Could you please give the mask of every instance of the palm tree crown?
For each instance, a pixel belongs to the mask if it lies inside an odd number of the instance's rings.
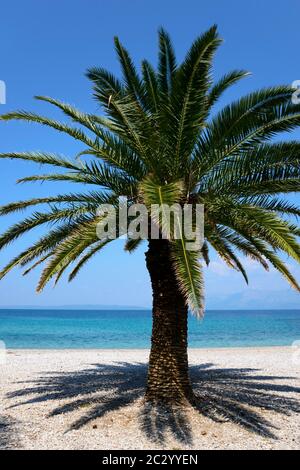
[[[17,256],[0,272],[3,278],[14,266],[26,266],[26,272],[45,262],[37,290],[41,291],[48,281],[54,277],[58,280],[71,263],[75,263],[69,275],[71,281],[89,259],[110,241],[98,239],[96,231],[98,205],[104,203],[116,204],[119,196],[127,196],[129,204],[139,201],[147,204],[182,201],[205,204],[205,242],[200,252],[186,251],[181,239],[172,242],[173,262],[180,288],[192,310],[199,315],[203,310],[203,284],[200,257],[209,263],[208,246],[212,246],[228,265],[240,271],[247,282],[247,275],[237,254],[246,255],[259,262],[267,270],[270,263],[299,291],[299,286],[280,256],[282,252],[300,261],[299,227],[291,221],[291,216],[300,216],[300,210],[286,199],[286,195],[299,190],[300,160],[300,142],[292,141],[271,143],[271,139],[279,133],[292,130],[300,125],[300,105],[291,104],[291,88],[287,86],[270,87],[251,93],[227,106],[212,116],[213,106],[227,88],[248,74],[242,70],[231,71],[214,84],[211,75],[213,56],[221,41],[217,33],[215,25],[195,40],[182,63],[178,65],[169,36],[162,28],[159,32],[159,57],[157,69],[144,59],[138,73],[127,51],[115,37],[115,46],[122,70],[122,80],[118,79],[103,68],[89,68],[87,76],[93,82],[95,99],[102,105],[106,117],[81,112],[72,106],[48,97],[36,97],[59,108],[72,121],[69,125],[32,113],[21,111],[8,113],[0,118],[4,121],[15,119],[39,123],[69,135],[84,145],[79,155],[69,158],[51,153],[31,152],[1,153],[0,158],[22,159],[60,168],[63,172],[33,175],[18,181],[65,181],[96,186],[96,190],[14,202],[1,207],[0,212],[3,215],[39,205],[47,205],[47,211],[36,211],[0,236],[0,249],[36,226],[51,223],[51,229],[35,243]],[[127,240],[126,249],[131,252],[138,244],[139,240]]]

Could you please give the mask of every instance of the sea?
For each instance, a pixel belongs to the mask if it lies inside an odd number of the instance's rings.
[[[136,349],[149,348],[151,335],[151,310],[75,310],[41,309],[25,310],[1,309],[0,314],[0,341],[4,342],[7,348],[58,349],[73,349],[77,348],[96,349],[116,348],[125,349]],[[189,321],[189,347],[194,348],[248,347],[255,346],[288,346],[300,340],[300,310],[208,310],[201,321],[190,315]]]

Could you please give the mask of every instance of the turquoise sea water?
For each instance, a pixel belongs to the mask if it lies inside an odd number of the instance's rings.
[[[9,348],[146,348],[150,346],[151,324],[151,312],[146,310],[101,310],[97,311],[85,310],[0,310],[0,340],[4,341]],[[272,311],[212,311],[207,312],[204,320],[200,321],[190,316],[189,325],[189,347],[229,347],[291,345],[293,341],[300,340],[300,310]]]

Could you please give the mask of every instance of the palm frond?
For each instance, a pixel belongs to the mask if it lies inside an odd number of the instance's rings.
[[[201,249],[201,254],[206,264],[206,266],[209,266],[210,262],[209,253],[209,249],[207,241],[205,240]]]
[[[159,41],[159,50],[158,73],[158,77],[160,93],[163,98],[168,100],[172,89],[172,84],[174,79],[174,75],[177,67],[174,49],[169,34],[162,28],[160,28],[158,33]]]
[[[266,243],[259,239],[250,236],[243,232],[244,237],[248,239],[257,249],[271,264],[289,283],[294,289],[300,292],[300,287],[297,281],[285,264],[276,253],[275,251],[270,249]]]
[[[85,206],[80,206],[75,207],[60,209],[53,207],[49,212],[45,213],[39,212],[35,212],[29,217],[17,223],[12,226],[2,234],[0,236],[0,249],[14,241],[22,235],[41,225],[49,223],[53,223],[59,221],[74,220],[79,217],[88,213],[88,211]]]
[[[246,76],[252,75],[248,72],[243,70],[235,70],[228,73],[221,78],[218,82],[213,85],[209,91],[207,99],[208,101],[208,107],[211,108],[218,100],[225,91],[231,86],[236,83],[243,78],[248,77]]]
[[[78,171],[84,170],[84,165],[79,163],[73,162],[72,160],[60,155],[52,154],[54,153],[34,152],[14,152],[10,153],[0,153],[0,159],[14,159],[35,162],[41,164],[46,164],[73,170]]]
[[[174,238],[174,231],[178,228],[174,219],[174,213],[170,211],[174,208],[176,213],[176,204],[180,202],[183,194],[183,184],[181,180],[173,183],[162,184],[150,176],[144,179],[140,184],[139,191],[144,203],[150,212],[152,220],[160,229],[163,235],[170,239]]]
[[[102,139],[102,125],[109,129],[113,131],[116,129],[111,121],[102,117],[85,113],[79,110],[73,106],[69,104],[47,96],[40,96],[38,95],[34,97],[38,100],[50,103],[61,110],[64,114],[71,118],[74,122],[78,123],[85,127]]]
[[[300,106],[291,104],[291,88],[282,86],[264,89],[254,93],[250,94],[220,111],[215,118],[211,121],[198,141],[198,146],[195,153],[195,161],[199,166],[199,176],[201,176],[221,161],[230,156],[241,155],[243,151],[253,148],[269,139],[278,133],[292,130],[300,124]]]
[[[49,231],[47,235],[42,237],[35,243],[22,252],[10,261],[0,272],[0,279],[6,276],[14,267],[19,266],[24,266],[27,264],[49,252],[51,250],[62,240],[71,233],[71,231],[81,223],[86,221],[86,217],[82,217],[74,221],[68,221]]]
[[[137,249],[143,241],[141,238],[135,239],[130,238],[128,240],[127,238],[124,248],[126,252],[127,250],[130,254],[131,253]]]
[[[173,119],[170,120],[172,128],[173,142],[173,155],[175,168],[181,160],[188,157],[193,149],[196,139],[200,131],[204,127],[207,114],[207,93],[210,86],[210,74],[211,62],[214,54],[221,41],[218,36],[216,26],[214,26],[205,33],[194,41],[184,61],[177,71],[173,95],[171,99]]]
[[[158,113],[160,99],[159,86],[157,74],[155,70],[152,66],[148,61],[144,60],[142,63],[142,70],[144,90],[144,99],[147,107],[151,113]]]
[[[0,207],[0,215],[6,215],[15,212],[21,211],[29,207],[42,204],[70,204],[79,203],[86,204],[87,208],[94,210],[98,208],[100,204],[109,204],[113,200],[113,196],[99,191],[94,191],[87,193],[79,193],[63,195],[59,195],[51,197],[39,198],[35,198],[27,200],[19,201],[10,203]]]
[[[114,38],[115,47],[121,66],[123,74],[124,81],[127,89],[135,98],[138,103],[143,102],[143,89],[141,81],[137,73],[136,69],[132,60],[127,50],[123,46],[120,41],[118,37]]]
[[[248,277],[244,268],[241,262],[236,255],[225,238],[221,236],[218,231],[209,237],[209,242],[219,255],[225,262],[228,266],[237,270],[240,271],[244,278],[246,283],[248,284]]]
[[[41,275],[37,288],[37,292],[41,292],[45,286],[54,275],[58,275],[60,277],[61,273],[74,261],[82,254],[82,252],[92,244],[98,241],[96,227],[99,222],[99,217],[95,217],[89,220],[88,220],[77,227],[63,240],[55,247],[48,263]]]
[[[72,127],[68,125],[46,117],[44,117],[34,113],[23,111],[17,111],[15,112],[11,112],[0,116],[0,120],[5,121],[16,120],[20,120],[30,122],[38,123],[54,129],[60,132],[66,133],[73,138],[80,141],[84,143],[88,146],[97,150],[97,147],[92,139],[89,138],[80,128]]]
[[[75,278],[88,261],[103,248],[105,247],[107,243],[111,242],[113,240],[108,239],[103,241],[101,240],[97,242],[93,245],[91,247],[87,252],[87,253],[82,256],[70,274],[68,279],[71,281]]]
[[[185,298],[187,303],[195,316],[199,318],[202,318],[204,314],[204,285],[203,276],[200,263],[199,264],[200,253],[193,250],[187,250],[186,241],[182,235],[181,239],[172,242],[171,249],[171,254],[178,283],[180,289]]]

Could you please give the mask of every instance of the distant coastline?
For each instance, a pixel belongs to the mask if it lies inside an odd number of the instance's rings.
[[[92,311],[97,312],[113,310],[114,311],[152,311],[152,307],[125,306],[103,305],[98,306],[96,305],[87,306],[73,305],[67,306],[61,305],[63,306],[0,306],[0,311],[13,310],[18,311],[16,310],[24,311],[33,310],[37,311],[41,310],[46,311]],[[280,307],[276,308],[261,307],[257,308],[240,308],[236,307],[228,308],[207,308],[205,313],[220,311],[229,312],[233,311],[240,312],[263,311],[261,312],[270,311],[300,311],[300,306],[296,307],[288,307],[284,308]]]
[[[148,310],[152,307],[131,306],[121,305],[78,305],[69,305],[45,306],[41,305],[35,306],[36,305],[14,306],[15,305],[9,306],[0,306],[0,310],[91,310],[95,311],[102,310]]]
[[[299,293],[289,288],[280,290],[260,290],[247,288],[239,292],[228,294],[208,294],[206,298],[206,305],[207,311],[216,310],[275,310],[300,309],[300,300]],[[144,301],[146,305],[136,305],[126,304],[125,298],[123,304],[117,305],[112,302],[108,303],[110,299],[105,299],[107,304],[100,303],[98,304],[73,304],[63,303],[55,305],[38,305],[34,304],[16,305],[0,305],[0,310],[7,309],[11,309],[34,310],[38,309],[43,310],[47,309],[52,310],[147,310],[151,309],[151,304],[147,305],[148,301]]]

